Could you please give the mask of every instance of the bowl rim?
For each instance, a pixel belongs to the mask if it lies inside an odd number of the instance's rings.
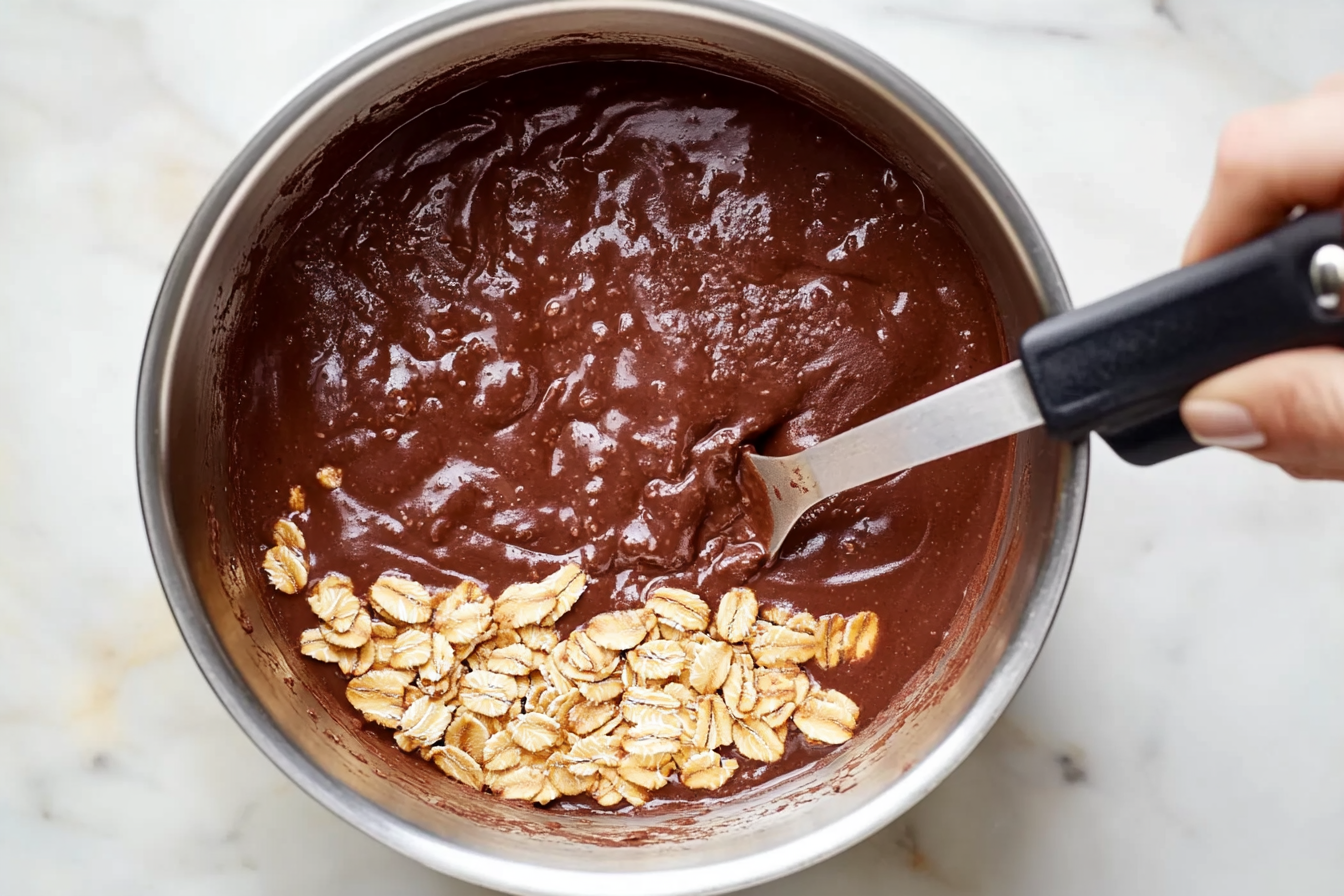
[[[313,77],[268,120],[223,171],[194,214],[166,270],[144,343],[136,407],[136,467],[146,535],[166,599],[192,656],[217,697],[256,746],[296,785],[343,820],[389,847],[433,869],[476,884],[516,893],[573,896],[638,893],[648,896],[725,892],[783,877],[847,849],[908,811],[962,763],[1007,707],[1039,654],[1061,601],[1079,540],[1088,479],[1088,443],[1065,446],[1053,534],[1022,616],[994,670],[965,715],[910,772],[853,813],[786,845],[709,866],[645,872],[616,872],[546,868],[544,876],[519,872],[543,867],[484,855],[441,839],[401,819],[328,776],[283,734],[232,664],[212,626],[191,575],[169,501],[166,471],[167,378],[179,339],[181,313],[205,249],[240,185],[280,138],[344,83],[406,46],[489,17],[527,15],[574,8],[671,12],[712,17],[805,47],[900,97],[973,173],[1023,247],[1038,284],[1038,296],[1044,315],[1066,312],[1071,306],[1061,273],[1034,218],[1003,172],[965,127],[921,87],[877,54],[820,26],[748,0],[479,0],[428,13],[377,35]]]

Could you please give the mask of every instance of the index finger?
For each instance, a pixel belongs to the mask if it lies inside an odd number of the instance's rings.
[[[1195,263],[1237,246],[1278,226],[1294,207],[1326,208],[1344,206],[1344,92],[1326,90],[1288,103],[1247,112],[1229,123],[1220,141],[1217,164],[1208,199],[1187,243],[1183,260],[1185,264]]]

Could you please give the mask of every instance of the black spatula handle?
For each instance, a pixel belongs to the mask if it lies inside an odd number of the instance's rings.
[[[1092,305],[1045,320],[1027,331],[1021,341],[1021,358],[1050,435],[1075,441],[1096,430],[1121,456],[1132,463],[1151,464],[1198,448],[1178,418],[1179,401],[1193,386],[1212,375],[1259,356],[1286,349],[1325,344],[1344,345],[1344,317],[1321,301],[1311,273],[1313,259],[1323,246],[1344,244],[1344,212],[1308,214],[1261,238],[1202,263],[1167,274]]]

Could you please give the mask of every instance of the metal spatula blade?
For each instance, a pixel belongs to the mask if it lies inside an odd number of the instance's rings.
[[[774,558],[793,524],[810,508],[822,500],[850,488],[1041,425],[1041,412],[1020,362],[1014,361],[783,458],[748,454],[746,459],[763,480],[773,525],[767,551]]]

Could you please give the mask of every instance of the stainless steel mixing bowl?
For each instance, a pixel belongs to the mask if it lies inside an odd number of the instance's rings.
[[[249,252],[270,238],[268,224],[304,195],[302,173],[321,148],[352,120],[394,115],[398,98],[448,72],[497,71],[519,58],[618,56],[688,60],[790,87],[911,170],[942,197],[982,261],[1011,343],[1033,322],[1070,306],[1061,278],[1038,228],[1005,177],[967,131],[930,96],[882,59],[820,28],[755,5],[721,0],[534,0],[470,4],[430,15],[366,47],[315,80],[270,121],[231,164],[194,217],[166,274],[144,351],[138,406],[137,461],[147,530],[164,589],[188,645],[219,698],[260,748],[312,797],[369,835],[429,866],[470,881],[517,893],[641,896],[720,892],[786,875],[850,846],[908,810],[956,767],[986,733],[1017,690],[1043,643],[1063,590],[1080,528],[1086,479],[1086,447],[1053,444],[1037,433],[1019,437],[1007,525],[997,561],[966,623],[899,704],[868,721],[857,738],[808,771],[745,795],[663,815],[629,812],[572,819],[470,793],[446,780],[417,777],[391,751],[359,732],[351,711],[303,686],[310,672],[267,626],[261,595],[242,570],[257,561],[251,546],[238,545],[229,517],[220,400],[221,350],[238,315],[237,282]]]

